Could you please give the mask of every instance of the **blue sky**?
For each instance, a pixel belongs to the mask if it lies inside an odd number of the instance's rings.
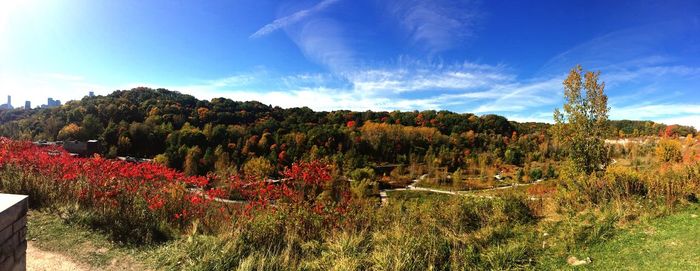
[[[255,100],[284,107],[307,106],[317,110],[349,109],[356,110],[411,110],[440,109],[481,114],[496,113],[520,121],[551,121],[552,110],[563,102],[561,81],[574,64],[582,64],[586,70],[601,70],[605,82],[613,119],[644,119],[700,126],[700,1],[462,1],[440,0],[314,0],[270,1],[266,0],[194,1],[7,0],[0,2],[0,95],[12,94],[15,107],[30,99],[35,106],[46,102],[47,96],[65,100],[82,98],[89,90],[101,94],[138,86],[163,87],[194,95],[199,98],[227,97],[236,100]]]

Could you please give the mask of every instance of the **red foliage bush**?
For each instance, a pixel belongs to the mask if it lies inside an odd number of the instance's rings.
[[[316,216],[326,225],[335,225],[346,213],[351,206],[351,198],[346,191],[340,191],[334,198],[331,194],[327,197],[321,196],[325,191],[329,194],[340,185],[332,184],[333,179],[329,165],[316,160],[308,162],[296,162],[282,172],[282,179],[262,181],[238,176],[233,176],[230,181],[230,190],[235,191],[249,202],[244,210],[245,215],[250,216],[255,210],[266,209],[277,210],[281,209],[294,210],[299,214],[312,214]],[[309,219],[309,217],[298,217],[299,220]]]
[[[273,212],[280,210],[296,215],[295,221],[302,224],[336,225],[350,207],[350,198],[340,185],[333,184],[330,165],[317,161],[295,163],[281,172],[283,178],[279,180],[261,180],[237,176],[232,176],[227,187],[210,189],[211,183],[221,183],[217,176],[187,176],[181,172],[153,163],[136,163],[104,159],[98,156],[91,158],[74,157],[58,146],[41,147],[28,142],[0,138],[0,191],[30,194],[30,201],[34,200],[34,207],[51,206],[62,204],[66,206],[77,205],[99,219],[99,224],[108,230],[119,232],[121,238],[135,238],[140,242],[156,240],[163,223],[183,230],[192,221],[199,221],[210,229],[230,222],[223,203],[215,200],[235,192],[246,201],[245,208],[232,208],[250,217],[258,210],[265,209]]]
[[[38,198],[50,199],[51,202],[38,202],[30,196],[35,205],[45,205],[63,203],[76,203],[83,208],[87,209],[108,221],[110,219],[155,225],[163,221],[176,225],[184,226],[187,221],[196,220],[205,220],[212,210],[220,210],[213,199],[226,193],[218,189],[212,189],[202,193],[210,181],[210,177],[194,176],[188,177],[182,173],[155,163],[135,163],[104,159],[98,156],[91,158],[81,158],[72,156],[60,147],[54,146],[41,147],[25,141],[15,141],[5,138],[0,138],[0,168],[4,175],[0,188],[4,191],[34,195]],[[36,191],[47,191],[42,193],[51,195],[39,195]],[[19,172],[23,175],[15,175]]]

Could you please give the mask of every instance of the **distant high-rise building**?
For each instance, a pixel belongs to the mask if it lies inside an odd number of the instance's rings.
[[[53,98],[49,97],[46,105],[42,105],[41,108],[49,108],[61,106],[61,101],[59,100],[54,100]]]
[[[89,93],[88,97],[94,97],[95,96],[93,91],[89,91]]]
[[[27,110],[31,109],[31,102],[29,101],[25,101],[24,109]]]
[[[8,99],[6,104],[0,105],[0,109],[13,109],[12,105],[11,104],[11,97],[12,96],[8,95]]]

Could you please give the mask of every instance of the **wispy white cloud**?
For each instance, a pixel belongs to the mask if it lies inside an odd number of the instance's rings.
[[[549,123],[553,123],[553,112],[549,112],[541,111],[543,112],[525,113],[510,113],[506,116],[510,120],[520,122],[532,122]]]
[[[322,11],[330,6],[340,0],[323,0],[309,9],[304,9],[287,16],[279,18],[268,24],[264,26],[258,30],[249,37],[252,39],[256,39],[271,33],[277,30],[298,22],[315,14]]]
[[[262,82],[265,78],[273,76],[263,67],[259,67],[250,71],[235,73],[229,76],[212,80],[204,80],[202,84],[220,88],[232,86],[236,87],[253,86]]]
[[[280,77],[281,86],[287,89],[311,89],[320,86],[324,86],[329,88],[350,89],[351,83],[344,78],[330,73],[301,73],[299,74],[287,75]]]
[[[352,68],[357,65],[356,60],[356,55],[354,49],[349,45],[342,25],[333,19],[322,18],[308,20],[299,26],[289,30],[288,33],[292,39],[308,59],[324,66],[334,73],[338,74]]]
[[[686,21],[674,21],[638,26],[611,32],[583,42],[563,52],[556,55],[547,61],[539,71],[539,75],[545,75],[570,70],[575,64],[581,64],[584,68],[592,70],[602,70],[607,74],[621,70],[662,65],[667,65],[679,60],[667,54],[674,50],[682,50],[682,46],[687,46],[688,34],[697,31],[697,27]],[[672,43],[676,48],[668,46]]]
[[[672,117],[662,118],[655,120],[657,121],[668,125],[677,124],[681,125],[692,126],[697,129],[700,129],[700,114],[696,114],[694,115],[678,116]]]
[[[646,104],[635,104],[623,106],[615,106],[611,108],[610,117],[614,119],[653,120],[668,124],[677,124],[690,125],[700,129],[700,104],[684,103],[675,103],[653,104],[650,103]]]
[[[700,85],[700,68],[691,61],[680,58],[676,52],[689,50],[688,42],[689,34],[698,32],[697,25],[681,20],[677,20],[634,27],[605,34],[584,42],[551,58],[535,75],[540,76],[548,76],[570,70],[575,64],[580,64],[587,70],[598,70],[602,72],[600,79],[606,83],[606,92],[609,96],[610,119],[652,120],[667,123],[673,123],[700,126],[700,114],[697,110],[700,106],[700,96],[694,95],[697,90],[694,86]]]
[[[233,85],[237,86],[244,85],[249,85],[257,81],[258,78],[251,75],[243,74],[245,75],[235,75],[228,77],[214,80],[210,82],[213,86],[222,87]]]
[[[231,91],[210,93],[210,97],[219,97],[224,92],[226,97],[243,100],[255,100],[266,104],[270,104],[286,108],[295,107],[309,107],[315,110],[326,111],[343,109],[360,111],[373,110],[418,110],[433,109],[439,106],[430,100],[422,99],[389,98],[388,97],[360,95],[343,89],[336,89],[319,87],[304,89],[265,92]]]
[[[480,106],[473,111],[477,113],[494,112],[522,112],[531,108],[535,108],[549,105],[553,105],[560,101],[561,94],[561,83],[564,78],[557,77],[525,84],[521,83],[516,83],[504,86],[498,86],[491,92],[500,93],[499,97]]]
[[[610,69],[610,72],[606,72],[605,79],[608,85],[614,85],[637,81],[644,80],[649,80],[655,78],[667,78],[670,76],[695,77],[700,77],[700,68],[683,65],[650,65],[652,66],[630,67],[622,67],[615,69]]]
[[[659,118],[675,116],[679,116],[696,115],[700,114],[700,106],[696,104],[672,103],[668,103],[664,104],[648,104],[630,105],[611,108],[611,116],[617,118],[635,119],[642,118]]]
[[[405,61],[396,66],[380,68],[357,69],[344,74],[357,90],[372,92],[382,92],[401,93],[419,91],[445,91],[484,88],[505,82],[513,81],[514,77],[504,71],[505,67],[497,66],[480,65],[466,62],[461,64],[446,65],[442,64],[424,63],[413,61]]]
[[[362,110],[399,110],[450,109],[466,112],[487,113],[512,112],[545,106],[553,108],[559,97],[556,92],[561,86],[561,78],[551,78],[524,83],[518,82],[506,67],[475,64],[468,62],[448,65],[406,60],[401,60],[399,65],[378,68],[356,69],[339,76],[331,73],[289,75],[267,80],[285,82],[280,86],[269,86],[266,91],[251,92],[245,89],[245,85],[221,87],[215,84],[174,87],[198,93],[198,97],[208,98],[222,96],[238,99],[253,99],[266,103],[285,107],[296,106],[307,106],[319,110],[343,109]]]
[[[479,15],[475,1],[443,0],[393,0],[389,1],[384,1],[390,13],[399,21],[401,28],[405,30],[413,42],[424,46],[429,52],[434,53],[455,47],[473,35],[475,23]]]

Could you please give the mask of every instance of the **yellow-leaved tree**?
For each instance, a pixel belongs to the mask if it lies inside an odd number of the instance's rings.
[[[604,92],[605,83],[598,83],[600,72],[589,71],[584,74],[581,66],[577,65],[569,74],[563,83],[564,87],[565,104],[563,106],[563,112],[558,109],[554,111],[555,124],[552,129],[554,136],[568,152],[568,158],[575,171],[588,174],[605,168],[609,159],[603,137],[607,129],[608,115],[607,97]]]

